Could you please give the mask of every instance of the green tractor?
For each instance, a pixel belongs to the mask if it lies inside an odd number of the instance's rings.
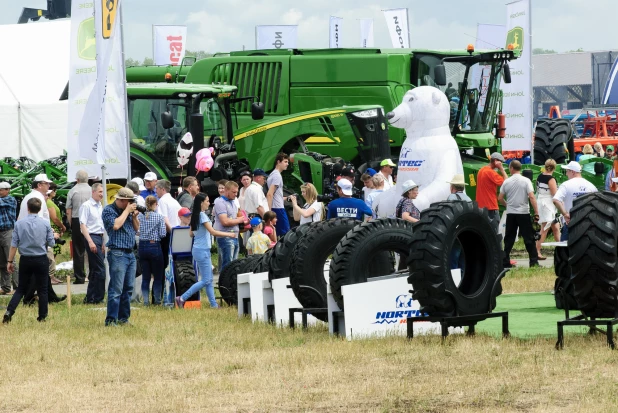
[[[237,97],[236,86],[177,83],[129,83],[127,89],[129,105],[129,117],[132,165],[132,176],[141,176],[148,171],[155,172],[159,177],[171,180],[176,185],[180,185],[181,176],[195,175],[194,161],[190,161],[187,170],[178,168],[177,146],[188,130],[193,135],[193,154],[205,147],[213,147],[214,167],[202,176],[202,188],[216,197],[216,181],[223,179],[237,179],[242,171],[260,168],[268,171],[273,169],[276,154],[282,151],[292,155],[292,166],[283,177],[288,191],[297,191],[302,182],[313,182],[320,194],[331,191],[335,179],[347,160],[367,164],[390,156],[387,124],[383,108],[375,105],[336,107],[283,116],[275,120],[260,121],[264,114],[264,104],[253,97]],[[239,102],[249,104],[253,122],[251,126],[238,129],[238,118],[233,106]],[[328,149],[328,155],[308,149],[306,141],[315,137],[321,138],[321,146]]]

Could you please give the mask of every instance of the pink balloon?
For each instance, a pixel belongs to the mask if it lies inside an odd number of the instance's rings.
[[[196,153],[196,171],[207,172],[213,167],[214,163],[212,156],[214,152],[214,148],[210,147],[211,148],[204,148]]]

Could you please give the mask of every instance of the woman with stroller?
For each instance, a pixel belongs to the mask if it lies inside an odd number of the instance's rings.
[[[197,264],[200,276],[200,280],[194,284],[181,296],[175,298],[176,304],[179,308],[183,308],[186,301],[202,288],[205,288],[206,292],[211,308],[218,308],[215,297],[214,290],[211,257],[211,236],[236,238],[237,234],[233,232],[223,232],[214,229],[211,222],[206,212],[210,205],[208,196],[203,193],[198,193],[194,200],[193,209],[193,213],[191,217],[190,232],[193,239],[192,255]]]

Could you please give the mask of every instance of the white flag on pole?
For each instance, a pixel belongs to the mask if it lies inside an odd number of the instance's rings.
[[[475,46],[475,50],[490,49],[500,49],[504,48],[504,40],[506,37],[506,28],[504,25],[478,24]],[[481,85],[479,96],[479,105],[478,110],[483,113],[487,96],[488,86],[492,68],[491,66],[481,66],[475,65],[470,87],[476,88]]]
[[[115,23],[120,3],[97,0],[84,5],[74,1],[72,6],[70,71],[69,76],[69,107],[67,151],[68,157],[68,176],[72,178],[77,170],[84,169],[91,175],[100,175],[101,171],[100,165],[106,163],[108,178],[126,178],[128,169],[127,162],[127,142],[125,121],[126,101],[126,83],[124,77],[124,64],[119,26]]]
[[[330,16],[330,21],[329,38],[330,36],[329,45],[330,48],[340,48],[342,44],[342,28],[343,18],[332,16]]]
[[[410,48],[409,39],[409,26],[407,8],[383,10],[392,44],[396,48]]]
[[[374,47],[374,38],[373,23],[373,19],[360,19],[360,47],[363,48]]]
[[[155,65],[169,65],[176,66],[180,65],[185,55],[186,49],[187,27],[183,26],[153,25],[153,56]]]
[[[256,27],[256,50],[271,49],[293,49],[297,47],[298,25],[278,25],[276,26],[260,25]]]
[[[506,116],[507,136],[502,142],[503,150],[531,150],[533,123],[533,111],[531,73],[531,15],[530,0],[519,0],[507,5],[506,41],[503,47],[512,44],[515,50],[521,50],[521,57],[509,63],[511,72],[512,84],[503,84],[504,99],[503,104],[503,112]]]

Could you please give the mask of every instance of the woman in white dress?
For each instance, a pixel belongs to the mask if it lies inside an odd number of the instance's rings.
[[[541,245],[545,240],[549,230],[550,229],[546,226],[554,220],[556,213],[556,208],[553,202],[553,198],[558,188],[556,180],[553,176],[556,166],[556,162],[552,159],[548,159],[545,163],[543,173],[538,176],[536,185],[537,187],[537,201],[539,213],[539,220],[541,228],[540,238],[536,244],[539,260],[547,259],[541,253]],[[560,235],[558,225],[559,224],[555,223],[551,225],[555,241],[560,240]]]

